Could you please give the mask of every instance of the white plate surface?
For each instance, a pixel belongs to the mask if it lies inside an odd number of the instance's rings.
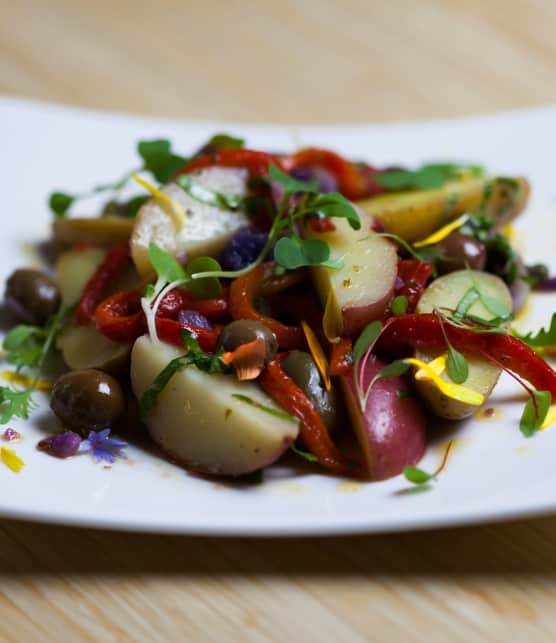
[[[421,467],[434,470],[448,437],[457,438],[449,466],[430,492],[407,494],[408,484],[401,476],[383,483],[357,484],[313,473],[298,473],[283,466],[272,469],[261,486],[231,487],[192,477],[177,467],[138,448],[128,447],[129,460],[107,469],[84,456],[61,462],[35,450],[36,444],[51,421],[45,399],[32,420],[10,423],[25,436],[23,441],[12,446],[27,465],[19,475],[0,465],[0,516],[92,526],[165,532],[230,535],[297,535],[387,531],[464,524],[556,512],[556,426],[526,440],[517,429],[524,396],[511,380],[503,377],[489,403],[496,411],[494,419],[475,419],[450,427],[428,450]],[[16,266],[30,262],[30,244],[47,237],[50,218],[44,197],[54,188],[80,192],[95,183],[116,178],[135,165],[134,144],[139,139],[169,137],[178,151],[189,152],[216,130],[243,135],[251,146],[282,151],[301,145],[319,145],[381,165],[396,164],[413,165],[429,160],[454,160],[481,163],[497,174],[526,174],[533,184],[533,195],[527,212],[517,224],[519,246],[525,249],[528,262],[543,260],[555,268],[556,223],[556,107],[453,121],[367,126],[257,126],[196,122],[178,122],[99,113],[7,99],[0,100],[1,168],[4,204],[1,209],[0,274],[4,279]],[[521,323],[524,329],[548,322],[556,304],[556,296],[539,296]]]

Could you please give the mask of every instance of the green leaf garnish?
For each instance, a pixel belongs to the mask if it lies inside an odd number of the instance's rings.
[[[525,335],[521,334],[515,330],[511,330],[513,335],[529,345],[529,346],[537,348],[552,346],[556,344],[556,313],[553,313],[548,329],[546,330],[542,328],[535,334],[531,332]]]
[[[373,179],[383,186],[391,190],[417,189],[428,190],[441,188],[447,181],[460,178],[463,172],[471,170],[474,175],[483,170],[477,166],[463,166],[458,164],[446,163],[430,163],[422,166],[416,170],[397,170],[380,172],[374,175]]]
[[[208,188],[195,181],[191,175],[187,174],[182,174],[175,178],[176,183],[195,200],[211,206],[227,210],[236,210],[243,205],[244,199],[241,195],[225,194]]]
[[[205,147],[221,149],[239,149],[243,147],[245,143],[244,139],[236,137],[223,133],[219,133],[211,137]]]
[[[34,388],[29,388],[19,391],[9,387],[0,387],[0,424],[7,424],[13,417],[17,418],[28,419],[33,406],[31,395],[32,395]]]
[[[479,298],[479,294],[476,288],[473,286],[468,289],[458,303],[455,310],[453,315],[455,319],[462,319],[467,316],[468,312],[473,305]]]
[[[463,384],[468,379],[469,373],[469,368],[468,363],[463,354],[458,351],[452,346],[448,344],[448,356],[446,364],[446,372],[452,381],[457,384]]]
[[[309,209],[315,210],[319,215],[336,218],[345,218],[353,229],[358,230],[361,228],[360,218],[352,204],[342,195],[336,192],[330,192],[309,199],[306,206]]]
[[[139,409],[141,418],[145,418],[155,405],[158,397],[173,376],[178,372],[190,365],[194,365],[200,370],[207,373],[229,373],[233,372],[233,366],[224,364],[222,360],[223,350],[211,355],[203,352],[193,334],[185,329],[182,329],[180,333],[184,346],[187,350],[186,354],[173,359],[164,368],[156,377],[152,384],[144,393],[139,402]]]
[[[278,418],[294,423],[298,425],[300,421],[295,417],[273,408],[260,403],[247,396],[240,394],[232,394],[232,397],[242,402],[254,407],[271,415]]]
[[[354,363],[357,364],[371,345],[373,344],[378,337],[382,329],[383,325],[381,321],[374,321],[367,325],[358,338],[354,345],[353,350]]]
[[[408,302],[407,298],[403,295],[399,295],[394,298],[391,305],[391,311],[394,316],[399,316],[405,314],[407,310],[408,306]]]
[[[310,266],[321,265],[328,261],[330,254],[330,249],[327,243],[320,239],[311,239],[305,240],[298,237],[282,237],[276,244],[274,251],[274,255],[275,259],[279,264],[288,269],[294,269],[306,266]]]
[[[55,192],[50,195],[48,203],[51,210],[57,218],[62,218],[66,216],[67,212],[77,197],[66,193],[60,192]]]
[[[532,398],[527,401],[520,420],[520,431],[525,437],[530,437],[539,430],[546,418],[551,402],[551,392],[532,390]]]
[[[218,278],[212,277],[207,277],[194,280],[191,278],[186,285],[187,289],[195,298],[202,299],[215,298],[221,296],[222,292],[222,286]],[[189,277],[196,273],[208,273],[221,271],[221,266],[213,257],[197,257],[188,262],[186,266],[186,273]]]
[[[271,180],[281,185],[285,192],[291,195],[297,193],[313,193],[318,192],[318,183],[314,181],[307,182],[298,180],[285,173],[274,164],[270,162],[269,167],[269,176]]]
[[[168,283],[188,279],[184,269],[179,263],[176,258],[161,248],[153,242],[150,242],[148,250],[149,259],[159,278]]]
[[[137,152],[144,162],[143,169],[151,173],[156,180],[161,183],[165,183],[175,174],[186,165],[188,160],[184,157],[174,154],[171,149],[171,145],[169,141],[165,139],[158,139],[149,141],[140,141],[137,146]]]
[[[319,459],[317,456],[310,452],[300,449],[293,444],[292,444],[290,448],[293,452],[302,458],[309,462],[314,463],[318,463]]]
[[[427,472],[419,468],[412,466],[406,466],[403,471],[404,477],[410,482],[417,485],[421,485],[437,479],[434,475]]]

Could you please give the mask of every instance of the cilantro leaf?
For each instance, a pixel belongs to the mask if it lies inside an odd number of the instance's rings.
[[[314,193],[318,192],[318,183],[315,181],[306,182],[297,180],[285,173],[274,164],[270,162],[269,169],[269,176],[271,180],[279,184],[283,188],[285,193],[293,194],[298,193]]]
[[[526,437],[530,437],[538,431],[546,418],[551,402],[551,394],[547,391],[540,391],[534,390],[532,393],[533,397],[527,401],[520,420],[520,432]]]
[[[67,212],[77,197],[76,196],[61,192],[53,192],[49,197],[48,203],[51,210],[57,218],[63,218],[66,216]]]
[[[523,335],[516,331],[512,330],[513,335],[532,347],[544,347],[556,345],[556,313],[553,313],[548,330],[542,328],[535,334],[531,332],[527,334]]]
[[[171,149],[171,145],[169,141],[165,139],[158,139],[147,141],[140,141],[137,146],[137,152],[144,162],[144,170],[148,171],[153,175],[155,179],[161,183],[165,183],[175,174],[186,165],[188,160],[184,157],[174,154]]]
[[[410,482],[417,485],[421,485],[437,479],[434,475],[427,472],[417,467],[411,466],[406,466],[403,471],[404,477]]]
[[[408,306],[408,302],[407,298],[403,295],[399,295],[394,298],[391,305],[391,311],[394,316],[399,316],[405,314],[407,310]]]
[[[187,278],[185,270],[173,256],[161,248],[153,242],[150,242],[148,250],[149,259],[156,272],[159,279],[171,283],[177,281],[184,280]]]
[[[8,387],[0,387],[0,423],[5,424],[15,417],[25,419],[29,418],[30,411],[33,407],[33,403],[31,399],[31,395],[34,389],[30,388],[18,391]]]
[[[469,373],[469,368],[468,363],[463,354],[458,351],[450,344],[448,346],[448,356],[446,364],[446,370],[448,375],[453,382],[457,384],[462,384],[467,380]]]

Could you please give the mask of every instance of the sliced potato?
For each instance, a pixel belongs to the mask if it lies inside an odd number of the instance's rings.
[[[424,292],[417,307],[417,313],[430,313],[436,308],[446,308],[455,309],[467,291],[474,286],[487,297],[493,298],[509,311],[513,308],[509,290],[504,282],[496,276],[485,272],[463,270],[453,272],[436,279]],[[478,407],[456,400],[444,395],[431,380],[416,380],[417,390],[435,414],[446,419],[462,419],[474,413]],[[464,386],[480,393],[487,399],[502,373],[499,368],[487,361],[475,356],[466,355],[469,368],[469,374]],[[487,320],[497,317],[478,299],[467,312]],[[428,362],[441,355],[440,351],[417,351],[416,358]],[[452,382],[445,372],[440,376],[449,382]]]
[[[128,365],[132,344],[131,342],[114,342],[100,333],[93,324],[87,325],[72,324],[65,328],[58,336],[56,342],[57,348],[61,351],[65,364],[72,370],[91,368],[100,370],[115,374],[124,373]]]
[[[91,243],[101,245],[113,245],[126,242],[130,238],[134,223],[134,219],[114,216],[106,216],[91,218],[79,218],[75,217],[56,219],[53,224],[53,236],[56,241],[67,243]]]
[[[185,213],[185,222],[180,231],[176,226],[175,216],[169,209],[169,205],[154,197],[144,204],[139,210],[133,230],[131,242],[132,256],[141,277],[148,277],[152,271],[148,255],[148,247],[151,241],[175,256],[186,254],[190,258],[201,255],[216,256],[234,233],[240,228],[248,225],[249,221],[244,212],[227,210],[206,204],[193,198],[183,189],[174,183],[170,183],[160,190],[181,206]],[[248,171],[238,168],[211,167],[203,170],[193,175],[196,182],[207,189],[229,195],[246,195]]]
[[[356,335],[371,321],[381,318],[393,293],[397,274],[398,258],[395,246],[389,241],[372,233],[373,218],[360,208],[361,230],[353,230],[346,219],[334,219],[335,230],[323,233],[315,232],[308,225],[303,233],[306,238],[318,238],[328,243],[330,250],[330,260],[343,260],[343,267],[339,269],[317,266],[311,268],[312,277],[324,308],[330,296],[335,326],[339,334]]]
[[[286,451],[297,437],[298,425],[233,397],[235,393],[245,396],[257,403],[284,413],[254,382],[238,382],[235,377],[218,374],[207,374],[191,366],[174,375],[159,395],[156,404],[146,421],[151,436],[169,455],[193,470],[206,473],[237,476],[248,473],[270,465]],[[176,348],[164,343],[153,343],[146,335],[135,341],[132,353],[131,374],[133,391],[138,398],[150,387],[155,378],[170,361],[183,353]]]
[[[415,242],[428,236],[437,229],[464,213],[478,211],[490,190],[486,205],[485,213],[493,218],[496,226],[500,227],[508,223],[524,209],[529,195],[529,184],[524,177],[514,178],[515,187],[508,181],[489,178],[473,178],[449,182],[441,189],[407,191],[376,196],[357,203],[382,223],[388,232],[398,235],[409,242]]]
[[[83,250],[72,250],[62,253],[58,258],[55,265],[55,278],[62,297],[62,305],[65,307],[74,305],[80,300],[83,289],[105,256],[105,251],[100,248],[88,248]]]

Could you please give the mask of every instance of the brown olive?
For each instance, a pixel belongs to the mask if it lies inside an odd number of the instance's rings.
[[[51,315],[58,311],[61,300],[59,290],[51,277],[39,270],[26,268],[15,270],[6,282],[5,301],[12,312],[23,321],[30,324],[43,325]]]
[[[123,414],[126,406],[125,399],[121,386],[113,377],[101,371],[94,369],[84,369],[69,372],[58,379],[53,387],[50,405],[56,415],[66,427],[85,436],[90,432],[113,427]]]
[[[319,413],[328,429],[332,432],[337,424],[339,411],[339,404],[336,392],[334,387],[329,391],[326,390],[320,374],[314,361],[309,353],[301,351],[293,350],[288,355],[282,363],[282,368],[287,375],[292,378],[295,384],[304,391]]]
[[[454,271],[468,268],[474,270],[482,271],[485,267],[487,259],[487,251],[484,243],[471,236],[454,231],[446,237],[435,246],[441,256],[437,263],[437,269],[440,274],[445,274]]]
[[[275,334],[263,324],[255,320],[236,320],[226,325],[221,331],[217,345],[227,351],[233,351],[241,345],[254,341],[258,338],[262,338],[265,343],[265,363],[271,361],[276,354],[278,349],[278,343]]]

